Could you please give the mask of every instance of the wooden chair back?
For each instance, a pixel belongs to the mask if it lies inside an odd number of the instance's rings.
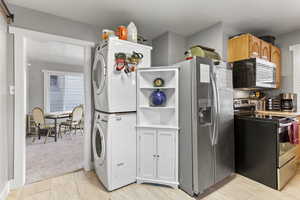
[[[32,118],[36,126],[39,126],[37,127],[43,128],[45,125],[45,120],[44,113],[43,109],[39,108],[40,107],[35,107],[32,111]]]
[[[81,105],[77,106],[73,109],[72,114],[72,123],[80,123],[82,119],[83,115],[83,107],[84,106]]]

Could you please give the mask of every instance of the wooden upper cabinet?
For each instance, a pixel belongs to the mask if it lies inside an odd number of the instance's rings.
[[[233,38],[228,41],[228,62],[233,62],[250,58],[256,57],[260,57],[261,55],[261,40],[258,38],[250,34],[244,34]]]
[[[276,66],[276,88],[280,88],[281,86],[281,52],[279,48],[275,46],[271,45],[270,46],[270,61],[274,63]]]
[[[279,48],[254,36],[250,34],[244,34],[233,38],[228,41],[228,62],[233,62],[246,59],[257,57],[267,60],[276,64],[276,88],[280,88],[281,86],[281,53]]]
[[[271,44],[268,43],[264,41],[261,41],[261,51],[260,49],[261,56],[259,56],[263,59],[270,61],[271,59],[270,60],[271,54]]]
[[[236,37],[233,38],[228,41],[228,62],[232,62],[245,59],[249,57],[249,35],[247,34],[243,34],[243,35]]]
[[[260,57],[261,57],[261,40],[258,38],[254,36],[250,35],[249,36],[249,57],[253,58]]]

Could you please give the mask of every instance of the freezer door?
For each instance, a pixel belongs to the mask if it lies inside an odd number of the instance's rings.
[[[234,125],[233,102],[232,75],[232,71],[224,66],[215,66],[215,70],[216,72],[215,77],[217,88],[218,110],[217,131],[214,139],[215,161],[215,181],[216,183],[231,175],[234,171]]]
[[[192,104],[196,107],[193,109],[194,115],[195,127],[193,127],[193,139],[194,143],[193,146],[194,172],[194,190],[196,194],[203,193],[207,189],[214,184],[214,167],[213,140],[213,134],[215,125],[216,113],[216,98],[211,78],[212,68],[212,64],[210,60],[206,59],[197,59],[194,75],[195,79],[193,82],[194,84],[194,90],[193,94],[195,95],[192,99],[197,100]]]

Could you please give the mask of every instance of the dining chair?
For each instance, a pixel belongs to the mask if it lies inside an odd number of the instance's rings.
[[[32,119],[33,119],[36,132],[36,134],[38,137],[38,139],[40,139],[43,132],[46,132],[46,136],[44,144],[45,143],[46,143],[48,138],[54,130],[55,126],[52,124],[46,124],[46,122],[43,109],[39,108],[40,107],[35,107],[32,111]],[[34,143],[35,139],[35,137],[33,140]]]
[[[83,115],[83,107],[84,106],[80,105],[74,108],[71,115],[71,118],[65,121],[60,123],[59,128],[60,135],[62,135],[61,132],[63,131],[65,135],[67,131],[68,133],[69,131],[69,135],[73,130],[75,130],[75,134],[76,136],[77,129],[82,129],[79,127],[81,127]],[[83,135],[83,132],[82,133]]]

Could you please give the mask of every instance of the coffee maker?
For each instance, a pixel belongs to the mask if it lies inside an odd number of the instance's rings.
[[[287,112],[297,112],[297,94],[293,93],[282,93],[281,95],[280,93],[281,101],[281,110]]]

